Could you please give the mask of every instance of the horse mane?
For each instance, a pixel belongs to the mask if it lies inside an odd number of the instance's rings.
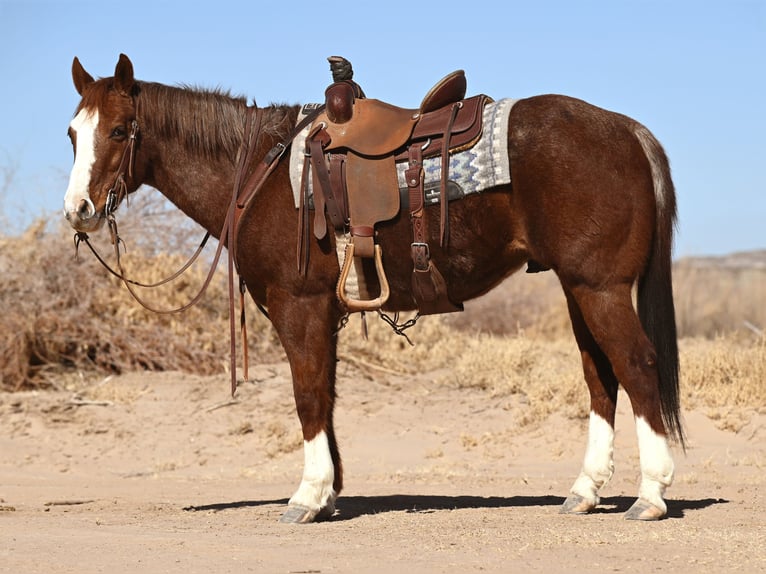
[[[180,140],[186,148],[208,159],[224,156],[234,162],[244,135],[244,115],[248,104],[244,97],[236,97],[221,89],[203,89],[184,85],[173,86],[152,82],[137,81],[134,89],[138,108],[138,119],[140,128],[161,138]],[[279,137],[287,133],[297,117],[297,107],[271,105],[265,109],[261,131]],[[113,78],[105,78],[97,82],[85,93],[78,109],[99,109],[106,104],[108,94],[113,87]]]
[[[145,129],[161,138],[178,139],[190,150],[201,154],[206,158],[213,158],[223,155],[231,158],[235,158],[244,134],[243,118],[247,103],[243,97],[233,97],[227,92],[219,90],[205,90],[185,86],[177,87],[147,82],[138,82],[137,98],[139,122],[143,124]]]

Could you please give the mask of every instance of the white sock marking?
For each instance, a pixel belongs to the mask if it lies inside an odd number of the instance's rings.
[[[648,501],[665,512],[667,508],[663,496],[666,488],[672,484],[674,473],[674,464],[666,437],[656,434],[643,417],[638,417],[635,422],[639,448],[642,477],[639,493],[639,497]]]
[[[598,490],[610,480],[614,471],[613,455],[614,445],[614,429],[604,418],[591,411],[589,421],[589,427],[588,440],[582,469],[580,474],[572,487],[571,492],[580,496],[596,505],[599,501]]]
[[[304,441],[304,469],[303,476],[300,486],[289,502],[290,505],[299,505],[315,510],[321,510],[332,512],[337,494],[333,489],[334,473],[334,468],[330,452],[328,440],[324,430],[310,441]]]

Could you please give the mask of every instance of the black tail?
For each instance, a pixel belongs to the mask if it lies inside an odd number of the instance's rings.
[[[662,415],[668,436],[679,443],[685,450],[685,436],[680,415],[679,366],[677,334],[672,286],[672,246],[677,214],[675,192],[670,172],[669,162],[661,145],[645,127],[639,125],[635,132],[650,162],[654,184],[656,203],[656,223],[652,250],[645,270],[638,283],[638,315],[645,331],[656,350]]]

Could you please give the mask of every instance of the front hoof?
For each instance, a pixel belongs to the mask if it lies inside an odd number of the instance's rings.
[[[279,520],[280,523],[295,524],[303,524],[316,522],[329,519],[334,515],[334,508],[314,509],[300,505],[290,505]]]
[[[597,500],[589,500],[577,494],[570,494],[561,507],[559,513],[562,514],[572,514],[581,515],[589,513],[597,506],[598,502]]]
[[[304,506],[296,505],[290,505],[288,508],[280,518],[279,523],[296,524],[302,524],[314,522],[319,512]]]
[[[653,521],[663,518],[666,514],[665,510],[643,499],[639,498],[626,513],[624,517],[627,520]]]

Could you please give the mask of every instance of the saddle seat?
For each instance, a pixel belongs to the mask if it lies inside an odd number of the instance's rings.
[[[451,104],[459,102],[465,98],[467,82],[463,70],[458,70],[446,76],[429,90],[418,109],[401,108],[377,99],[358,97],[362,91],[354,83],[346,80],[334,83],[325,91],[326,111],[318,116],[316,123],[324,122],[330,141],[326,149],[345,148],[365,156],[381,156],[398,150],[406,144],[412,135],[414,127],[428,114],[444,109]]]
[[[410,212],[413,228],[413,291],[420,314],[462,310],[462,306],[449,302],[443,278],[430,260],[425,224],[422,158],[441,153],[444,168],[442,176],[442,239],[447,225],[446,178],[449,152],[469,146],[481,137],[482,110],[488,98],[481,95],[465,100],[466,80],[463,70],[458,70],[446,76],[430,89],[417,109],[402,108],[379,100],[365,97],[361,88],[352,79],[351,64],[341,58],[330,58],[332,70],[335,62],[342,61],[346,75],[335,79],[325,92],[325,109],[317,116],[307,139],[307,156],[312,168],[315,212],[314,233],[319,240],[326,235],[328,218],[337,231],[350,231],[351,237],[338,286],[338,297],[350,312],[380,309],[388,297],[388,287],[381,260],[381,246],[375,243],[375,224],[395,218],[401,208],[395,161],[407,161]],[[345,283],[353,258],[374,258],[381,289],[379,297],[366,300],[349,298],[345,293]],[[304,176],[304,196],[308,194]]]

